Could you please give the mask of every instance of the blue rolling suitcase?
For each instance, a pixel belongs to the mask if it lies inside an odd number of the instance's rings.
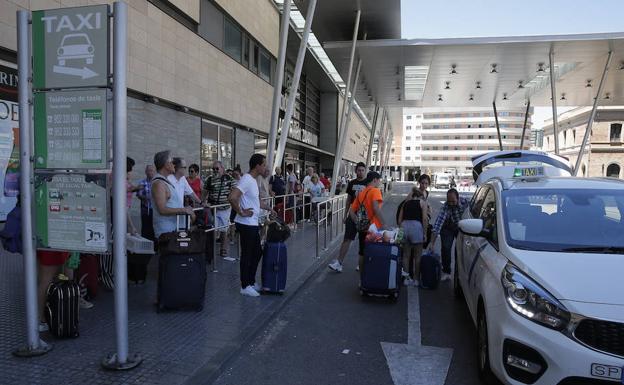
[[[276,293],[282,294],[285,290],[287,275],[287,248],[284,242],[266,242],[265,245],[261,272],[263,292]]]
[[[361,281],[360,286],[360,294],[364,296],[369,294],[390,296],[389,297],[395,299],[399,297],[401,286],[401,249],[397,244],[381,243],[372,243],[366,242],[364,250],[364,262],[360,274]]]
[[[439,257],[436,255],[425,251],[421,258],[420,271],[420,287],[426,289],[436,289],[439,285],[441,277],[441,266]]]

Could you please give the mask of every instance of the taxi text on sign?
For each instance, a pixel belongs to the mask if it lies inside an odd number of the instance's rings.
[[[35,89],[86,87],[108,86],[109,48],[108,42],[109,32],[108,5],[93,6],[57,9],[38,11],[33,11],[32,16],[33,62],[33,84]]]

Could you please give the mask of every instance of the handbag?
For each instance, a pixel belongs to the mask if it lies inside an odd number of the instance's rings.
[[[159,255],[186,254],[204,254],[206,249],[207,233],[202,229],[190,227],[190,216],[186,215],[177,215],[177,230],[170,232],[161,234],[158,240]],[[180,226],[180,217],[184,217],[184,225]]]
[[[290,237],[291,233],[290,228],[280,220],[275,219],[268,222],[267,234],[266,238],[267,242],[276,243],[280,242],[284,242]]]

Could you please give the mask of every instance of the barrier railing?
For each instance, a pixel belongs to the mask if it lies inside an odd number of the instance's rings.
[[[311,201],[315,206],[316,224],[316,258],[320,258],[320,239],[321,227],[323,230],[323,247],[322,251],[328,251],[328,239],[330,243],[344,231],[344,220],[346,213],[347,194],[342,194],[331,198],[312,198]]]
[[[312,217],[312,212],[314,205],[313,200],[308,193],[296,193],[267,197],[262,199],[263,202],[268,203],[270,207],[278,209],[278,214],[284,223],[293,224],[291,228],[293,232],[299,231],[297,225],[299,220],[306,220],[305,216],[309,222]],[[230,227],[235,225],[228,217],[226,223],[220,223],[217,220],[217,211],[226,210],[230,208],[231,204],[220,204],[194,208],[196,212],[203,212],[205,208],[209,209],[213,223],[213,227],[205,229],[206,233],[213,233],[212,247],[213,255],[211,267],[213,272],[218,272],[217,265],[217,238],[220,232],[229,231]],[[317,217],[317,245],[316,257],[318,258],[319,254],[318,250],[319,236],[319,220]],[[267,218],[265,214],[261,213],[260,220],[261,227]],[[238,250],[240,250],[240,238],[238,241]],[[330,200],[335,202],[337,197]],[[327,225],[325,230],[327,232]]]

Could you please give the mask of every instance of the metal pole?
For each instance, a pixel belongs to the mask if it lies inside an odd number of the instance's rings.
[[[334,162],[333,169],[333,175],[336,180],[338,180],[340,171],[340,167],[344,151],[346,139],[346,135],[348,131],[348,127],[350,122],[350,117],[352,109],[353,102],[355,101],[355,93],[361,68],[361,59],[358,59],[358,62],[351,94],[346,112],[348,116],[341,130],[339,130],[339,139],[337,145]],[[335,196],[336,185],[337,184],[333,183],[330,189],[330,198]]]
[[[32,221],[32,194],[33,182],[31,158],[31,106],[30,102],[31,94],[31,53],[29,26],[30,11],[17,11],[18,75],[20,80],[18,84],[19,118],[20,152],[20,201],[22,244],[22,253],[24,261],[24,277],[26,329],[26,346],[16,349],[12,354],[22,357],[27,357],[43,355],[52,349],[52,345],[48,345],[39,338],[38,324],[39,318],[38,311],[37,274]]]
[[[375,170],[380,171],[382,163],[384,149],[385,147],[385,141],[387,133],[387,126],[386,128],[387,120],[387,112],[384,108],[382,118],[380,133],[378,141],[377,156]]]
[[[500,151],[503,151],[502,137],[501,135],[499,123],[498,118],[497,110],[496,105],[494,100],[493,102],[493,106],[495,121],[497,132],[499,144]]]
[[[317,0],[310,0],[309,3],[302,37],[299,48],[297,59],[293,76],[293,82],[291,85],[288,96],[286,109],[285,113],[278,147],[274,162],[272,173],[273,174],[275,170],[275,165],[281,164],[283,157],[290,127],[290,122],[293,114],[295,101],[300,79],[300,77],[307,49],[307,45],[315,10]]]
[[[520,150],[523,150],[524,141],[525,139],[525,135],[527,124],[530,106],[530,99],[527,100],[527,105],[523,127],[522,135],[521,137]]]
[[[604,85],[604,81],[606,77],[611,60],[612,56],[612,51],[609,51],[607,60],[602,75],[598,89],[597,94],[595,98],[590,116],[579,152],[574,170],[574,176],[577,176],[579,171],[583,155],[584,155],[584,150],[587,144],[591,131],[594,119],[596,114],[598,101],[602,91]]]
[[[288,36],[290,15],[291,1],[289,0],[285,0],[283,6],[282,18],[280,30],[280,39],[278,53],[278,61],[276,71],[276,82],[274,86],[273,100],[270,131],[267,146],[267,154],[268,156],[267,163],[273,172],[277,166],[272,164],[275,156],[275,144],[277,136],[277,132],[279,117],[279,113],[281,102],[283,80]]]
[[[341,158],[338,153],[342,145],[343,145],[341,141],[344,123],[345,123],[345,117],[347,113],[347,105],[349,101],[349,94],[351,86],[351,80],[358,34],[361,14],[361,9],[357,10],[354,25],[351,50],[350,53],[349,66],[346,87],[344,91],[344,99],[338,124],[337,137],[338,135],[337,149],[336,151],[332,176],[333,180],[338,181],[339,177]],[[330,190],[330,197],[335,196],[336,183],[332,183]],[[354,82],[357,86],[357,81]]]
[[[553,120],[554,143],[555,149],[555,154],[559,155],[559,148],[558,125],[557,113],[556,100],[556,92],[554,68],[554,52],[551,47],[549,55],[550,76],[551,94],[551,101]]]
[[[113,243],[115,291],[114,292],[115,307],[116,353],[105,358],[102,362],[102,366],[107,369],[118,370],[132,369],[140,364],[142,360],[138,355],[129,358],[128,335],[127,266],[126,243],[126,169],[127,145],[127,93],[126,82],[127,60],[127,4],[123,2],[114,2],[113,40],[114,38],[113,70],[114,79],[113,86],[113,118],[114,122],[113,133]]]
[[[367,153],[366,164],[368,168],[371,164],[372,148],[374,140],[374,136],[376,132],[376,127],[378,123],[379,117],[379,106],[377,103],[375,106],[373,117],[373,121],[371,127],[370,138]]]

